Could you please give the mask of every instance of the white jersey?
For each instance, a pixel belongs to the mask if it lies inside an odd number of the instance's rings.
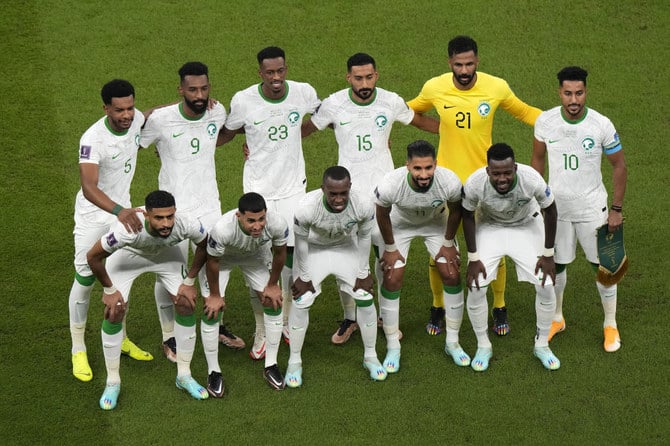
[[[332,124],[339,149],[338,164],[348,169],[352,179],[352,188],[368,194],[385,174],[393,170],[394,166],[389,146],[389,139],[393,122],[398,121],[406,125],[410,123],[414,117],[414,111],[408,107],[404,100],[398,94],[376,87],[372,101],[364,104],[356,101],[351,88],[339,91],[326,98],[311,119],[317,129],[322,130]]]
[[[123,132],[116,132],[110,128],[106,116],[102,117],[85,132],[80,139],[79,156],[79,164],[89,163],[98,165],[98,188],[102,191],[113,201],[124,207],[131,207],[130,188],[136,167],[137,155],[140,144],[140,130],[144,123],[144,116],[139,110],[135,109],[135,115],[130,128]],[[76,196],[75,207],[75,212],[89,220],[109,224],[117,218],[101,209],[86,199],[81,188]]]
[[[122,223],[118,222],[111,227],[109,232],[102,237],[101,242],[103,250],[112,253],[123,248],[143,257],[156,258],[167,248],[172,247],[185,240],[190,240],[197,244],[207,237],[207,233],[199,220],[187,214],[176,212],[173,229],[170,235],[164,238],[159,235],[152,235],[147,232],[149,225],[142,213],[136,214],[144,223],[144,227],[138,234],[127,231]]]
[[[464,209],[472,212],[476,210],[479,221],[502,226],[516,226],[525,224],[531,220],[539,210],[538,206],[544,209],[550,206],[555,200],[550,188],[539,173],[529,166],[519,163],[513,185],[507,193],[499,194],[491,183],[485,167],[478,169],[467,179],[463,189],[463,198],[462,205]]]
[[[562,115],[562,107],[558,106],[542,113],[536,121],[534,134],[536,139],[545,143],[548,155],[549,175],[549,183],[556,196],[559,219],[570,221],[586,221],[599,220],[607,206],[607,193],[602,180],[601,163],[603,152],[607,155],[615,153],[622,149],[619,137],[611,121],[606,117],[594,110],[586,108],[584,115],[579,121],[568,121]]]
[[[288,224],[280,215],[270,211],[266,212],[266,224],[260,237],[253,237],[244,231],[236,216],[237,208],[225,213],[210,231],[207,250],[208,254],[215,257],[229,256],[238,258],[258,255],[262,251],[269,253],[272,246],[286,246],[289,232]]]
[[[183,212],[194,212],[197,216],[215,209],[220,212],[219,192],[216,179],[215,160],[216,141],[219,132],[226,120],[226,112],[224,107],[218,103],[199,118],[190,118],[183,113],[183,102],[154,110],[149,117],[141,135],[141,144],[144,148],[155,142],[161,163],[158,180],[160,189],[168,191],[174,195],[177,209]]]
[[[231,101],[230,112],[225,125],[230,130],[244,129],[249,152],[243,171],[243,192],[257,192],[267,199],[282,199],[305,191],[306,183],[305,164],[302,149],[301,124],[306,114],[314,113],[320,103],[314,88],[306,83],[301,83],[285,80],[286,93],[283,98],[275,100],[267,98],[262,93],[261,84],[254,85],[235,94]]]
[[[442,220],[446,223],[446,217],[448,213],[446,206],[448,202],[460,202],[462,185],[457,175],[449,169],[439,166],[435,168],[434,177],[426,190],[417,190],[413,187],[410,173],[407,168],[403,166],[387,174],[375,189],[376,204],[386,208],[392,207],[390,216],[393,226],[416,227]]]
[[[334,212],[328,208],[323,191],[319,189],[309,192],[303,198],[295,212],[294,231],[296,235],[306,237],[310,245],[327,246],[335,246],[355,244],[359,237],[370,237],[374,222],[375,210],[370,200],[365,200],[354,191],[351,191],[347,206],[342,212]]]

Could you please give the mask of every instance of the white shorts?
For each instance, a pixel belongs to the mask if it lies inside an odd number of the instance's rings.
[[[219,288],[221,295],[225,295],[225,290],[229,281],[231,272],[234,267],[239,266],[245,279],[246,284],[250,286],[255,291],[262,292],[266,286],[270,277],[270,271],[272,259],[271,255],[265,256],[261,252],[256,256],[237,257],[224,255],[219,258],[219,266],[220,270],[219,277]],[[208,297],[210,293],[208,288],[202,292],[203,297]]]
[[[76,273],[83,277],[94,276],[87,262],[87,253],[102,236],[107,233],[111,225],[117,219],[114,215],[105,213],[109,217],[104,219],[101,213],[95,213],[97,218],[93,219],[88,219],[75,211],[74,220],[75,218],[75,226],[73,231],[75,252],[74,257],[74,265]]]
[[[540,271],[535,275],[535,269],[538,259],[542,255],[544,248],[544,225],[542,215],[538,212],[529,223],[518,226],[502,226],[485,223],[478,223],[476,235],[477,251],[486,269],[487,278],[479,277],[479,285],[483,286],[488,284],[496,278],[500,260],[505,256],[509,256],[515,263],[518,280],[540,285],[544,274]],[[551,279],[547,278],[546,284],[551,284]]]
[[[294,212],[298,205],[301,199],[305,196],[305,192],[300,192],[300,193],[281,199],[265,199],[268,211],[280,214],[285,220],[288,225],[289,231],[289,235],[287,241],[287,246],[291,247],[295,247],[293,226],[294,218]]]
[[[340,246],[324,246],[310,245],[308,257],[304,263],[308,264],[308,269],[315,292],[313,293],[307,293],[300,299],[294,301],[294,304],[300,308],[308,308],[313,304],[314,300],[321,292],[321,284],[326,277],[330,275],[334,275],[339,289],[358,300],[372,300],[372,294],[366,294],[366,297],[353,292],[353,288],[355,284],[359,270],[360,262],[357,248],[355,244],[348,244]]]
[[[446,220],[417,227],[393,226],[393,232],[395,244],[407,263],[410,245],[412,240],[417,237],[422,238],[431,258],[435,258],[443,244],[446,230]],[[380,256],[384,248],[383,241],[380,247]]]
[[[156,280],[162,284],[172,296],[176,295],[183,280],[182,271],[186,271],[186,259],[183,254],[184,250],[178,245],[164,249],[159,255],[147,258],[125,249],[119,249],[106,259],[106,269],[114,286],[120,291],[126,302],[128,301],[129,293],[135,279],[142,274],[151,272],[156,274]]]
[[[555,262],[559,264],[568,264],[575,260],[576,254],[576,246],[578,241],[583,250],[588,261],[592,263],[598,264],[599,262],[597,251],[597,228],[608,222],[605,214],[604,219],[600,221],[580,222],[572,222],[559,220],[557,226],[555,253]]]

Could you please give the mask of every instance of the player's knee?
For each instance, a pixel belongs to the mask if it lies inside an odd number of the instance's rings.
[[[126,309],[125,305],[117,305],[117,307],[114,313],[109,315],[110,316],[106,318],[110,323],[116,324],[121,323],[125,317]]]
[[[184,316],[189,316],[194,314],[194,308],[190,304],[187,298],[181,297],[175,304],[175,310],[179,315]]]

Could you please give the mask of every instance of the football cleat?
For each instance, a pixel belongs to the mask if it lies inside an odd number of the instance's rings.
[[[283,390],[285,386],[284,377],[276,364],[264,368],[263,375],[265,379],[271,387],[277,390]]]
[[[355,321],[345,318],[341,323],[337,331],[333,334],[331,338],[331,342],[336,345],[341,345],[347,342],[350,338],[353,333],[358,329],[358,325]]]
[[[163,352],[165,356],[170,362],[175,363],[177,362],[176,349],[176,341],[173,336],[162,343]]]
[[[252,347],[249,353],[250,357],[254,360],[259,360],[264,358],[266,354],[266,338],[264,333],[260,333],[256,332],[254,335],[254,342]]]
[[[455,364],[459,366],[469,366],[471,363],[471,359],[468,354],[464,351],[458,343],[447,343],[445,346],[445,353],[450,356],[451,356]]]
[[[442,332],[445,326],[445,308],[431,307],[430,310],[430,319],[426,326],[426,331],[428,334],[433,336],[438,335]]]
[[[177,376],[175,383],[177,388],[187,391],[192,397],[196,399],[201,400],[207,399],[209,395],[207,390],[198,383],[190,375],[181,377]]]
[[[510,327],[507,318],[507,311],[505,306],[500,308],[493,308],[492,313],[493,320],[493,324],[491,330],[499,336],[503,336],[507,335],[510,331]]]
[[[235,335],[230,331],[227,328],[224,324],[220,324],[219,329],[219,341],[224,345],[229,348],[237,350],[245,348],[246,345],[243,339]]]
[[[604,348],[606,352],[614,352],[620,349],[621,343],[619,333],[617,328],[612,326],[608,326],[604,328]]]
[[[86,351],[81,351],[72,355],[72,359],[73,375],[78,379],[83,382],[87,382],[91,381],[93,376],[92,371],[88,362],[87,355]]]
[[[104,410],[111,410],[115,408],[117,404],[118,397],[120,392],[120,383],[116,383],[112,384],[107,384],[103,393],[99,401],[100,408]]]
[[[386,379],[388,373],[383,365],[379,361],[376,357],[371,358],[365,358],[363,364],[364,367],[368,370],[370,378],[375,381],[382,381]]]
[[[221,398],[224,394],[225,388],[221,372],[212,371],[208,376],[207,391],[212,397],[217,398]]]
[[[389,349],[385,358],[383,362],[383,366],[388,374],[395,373],[399,371],[400,366],[400,362],[401,350],[399,349]]]
[[[472,369],[478,372],[482,372],[488,369],[489,361],[492,356],[492,347],[485,347],[483,348],[478,348],[475,355],[470,364]]]
[[[300,387],[302,384],[302,367],[301,363],[296,363],[292,364],[289,364],[285,377],[285,384],[287,387],[294,388]]]
[[[144,351],[126,337],[122,341],[121,349],[121,353],[134,359],[140,361],[149,361],[153,360],[153,356],[148,352]]]
[[[551,341],[555,334],[559,333],[565,330],[566,326],[564,318],[560,320],[562,321],[552,321],[548,336],[548,341]]]
[[[556,370],[560,368],[560,361],[553,353],[548,346],[546,347],[534,347],[534,354],[542,363],[545,368],[549,370]]]

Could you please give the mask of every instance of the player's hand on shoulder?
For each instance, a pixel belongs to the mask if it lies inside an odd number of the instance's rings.
[[[139,208],[123,208],[117,216],[118,220],[122,223],[128,232],[134,233],[138,233],[142,230],[143,224],[137,215],[137,213],[143,210]]]

